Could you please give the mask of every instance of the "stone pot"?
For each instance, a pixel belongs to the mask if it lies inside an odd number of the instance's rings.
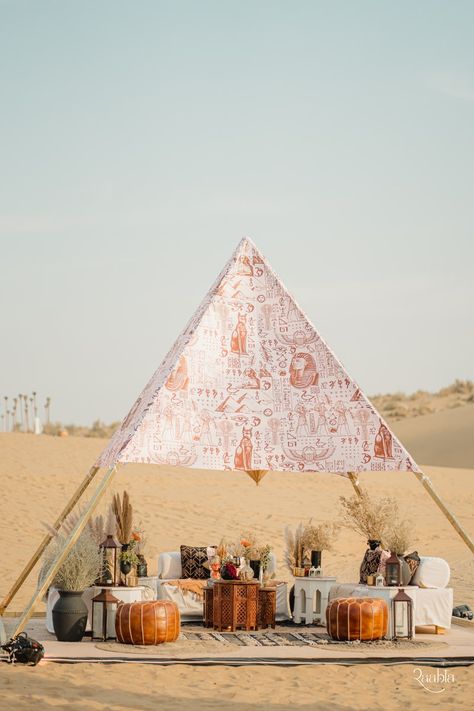
[[[81,641],[84,635],[86,627],[88,615],[87,607],[82,598],[82,591],[73,591],[59,590],[59,598],[56,602],[52,611],[53,625],[54,631],[58,641],[71,642],[77,642]]]

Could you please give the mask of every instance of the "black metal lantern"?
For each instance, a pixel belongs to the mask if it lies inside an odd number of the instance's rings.
[[[397,555],[392,551],[390,556],[386,562],[386,572],[385,577],[387,586],[399,586],[402,584],[401,577],[401,563]]]
[[[413,601],[410,596],[406,594],[404,590],[400,589],[392,600],[392,612],[393,638],[400,638],[413,639]]]
[[[101,592],[92,599],[92,639],[104,641],[108,639],[116,639],[115,626],[115,618],[118,604],[120,601],[105,587]]]
[[[101,576],[98,584],[102,586],[108,585],[113,586],[118,586],[118,552],[122,546],[116,541],[112,535],[107,535],[106,539],[101,543],[99,547],[102,553],[102,557],[103,563]]]

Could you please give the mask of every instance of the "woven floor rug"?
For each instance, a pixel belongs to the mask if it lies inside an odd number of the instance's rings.
[[[183,630],[179,638],[191,642],[217,642],[227,646],[262,647],[291,646],[323,646],[327,645],[336,646],[357,646],[400,649],[412,649],[416,647],[424,647],[431,646],[430,642],[411,640],[378,640],[371,642],[349,641],[339,641],[331,639],[328,634],[322,633],[289,631],[285,632],[264,632],[254,633],[248,632],[222,633],[213,631],[195,632]]]
[[[345,653],[366,651],[373,656],[383,650],[406,651],[407,655],[420,653],[421,648],[426,651],[430,648],[447,646],[445,642],[441,642],[437,639],[432,642],[422,641],[398,641],[383,640],[371,642],[338,642],[330,639],[327,634],[295,630],[284,631],[219,633],[214,631],[192,630],[183,628],[177,642],[154,646],[132,645],[120,644],[116,642],[98,642],[95,646],[99,649],[117,654],[136,654],[167,657],[171,654],[176,658],[190,656],[214,656],[218,657],[228,655],[239,649],[306,647],[320,650],[325,649]]]

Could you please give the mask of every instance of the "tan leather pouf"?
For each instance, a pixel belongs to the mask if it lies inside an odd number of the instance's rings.
[[[367,641],[380,639],[386,635],[388,626],[388,606],[385,600],[373,598],[338,598],[330,601],[326,610],[327,632],[333,639],[346,641],[355,640]]]
[[[177,605],[170,601],[137,601],[118,605],[115,622],[117,641],[121,643],[143,645],[155,645],[167,642],[173,642],[177,640],[180,630],[180,615]]]

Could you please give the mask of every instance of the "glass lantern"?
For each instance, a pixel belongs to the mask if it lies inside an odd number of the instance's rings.
[[[393,638],[400,638],[413,639],[413,602],[410,596],[407,595],[404,590],[400,589],[392,600],[392,612]]]
[[[398,556],[394,553],[392,551],[390,556],[386,562],[386,574],[385,572],[386,584],[388,586],[401,586],[401,564]]]
[[[112,586],[118,586],[118,552],[121,548],[120,544],[116,541],[112,535],[107,535],[106,539],[101,543],[99,547],[102,554],[102,559],[103,563],[101,576],[98,584],[103,587],[107,585]]]
[[[92,599],[92,641],[96,640],[105,641],[109,639],[116,639],[115,626],[115,621],[117,606],[120,601],[105,587],[101,592]]]

